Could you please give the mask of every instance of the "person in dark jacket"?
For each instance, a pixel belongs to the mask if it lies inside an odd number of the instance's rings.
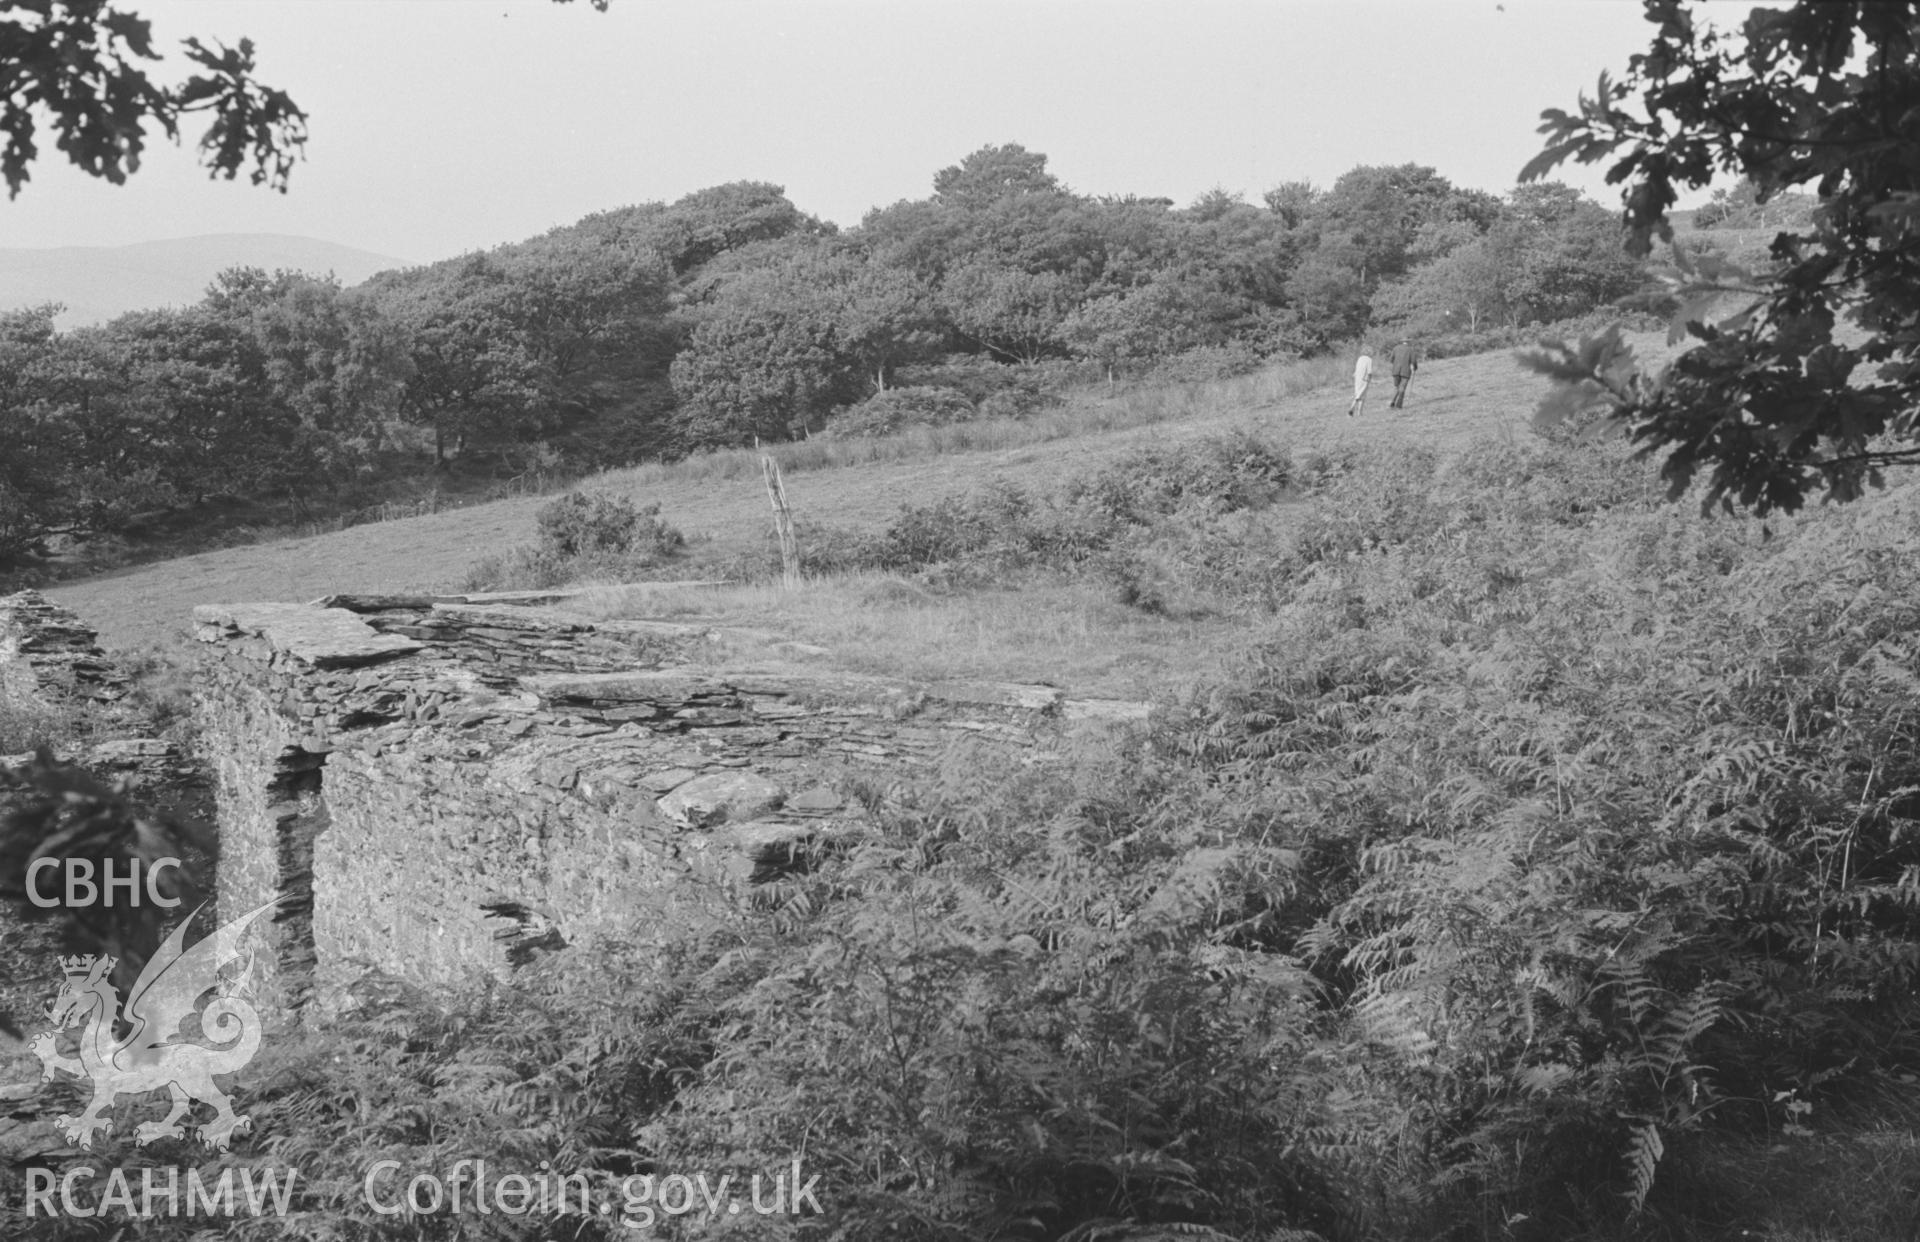
[[[1403,408],[1406,393],[1411,377],[1418,365],[1418,352],[1409,339],[1403,337],[1391,351],[1390,360],[1394,384],[1394,391],[1390,404],[1392,408]]]

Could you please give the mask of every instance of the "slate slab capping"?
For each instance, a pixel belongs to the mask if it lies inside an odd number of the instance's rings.
[[[336,609],[359,613],[368,613],[401,610],[425,610],[440,602],[464,602],[466,597],[454,595],[341,593],[328,595],[310,602],[308,606],[321,609]]]
[[[485,606],[460,600],[434,603],[431,610],[434,615],[453,619],[471,627],[491,628],[513,635],[525,633],[580,634],[593,632],[596,626],[576,616],[544,611],[536,607],[524,606]]]
[[[423,644],[399,635],[380,633],[345,610],[315,608],[309,605],[280,603],[198,605],[193,612],[198,638],[211,643],[236,635],[259,636],[274,650],[312,668],[345,668],[373,663],[422,650]]]

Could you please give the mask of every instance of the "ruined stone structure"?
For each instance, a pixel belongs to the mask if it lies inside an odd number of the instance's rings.
[[[1146,716],[1143,704],[1071,700],[1053,687],[969,683],[925,684],[782,666],[741,667],[723,632],[654,621],[589,622],[540,605],[552,597],[335,597],[309,605],[203,606],[195,617],[207,662],[197,684],[198,738],[193,756],[161,737],[83,621],[32,592],[0,598],[0,696],[34,710],[87,712],[87,741],[61,756],[124,790],[138,808],[217,822],[217,913],[223,922],[271,900],[279,903],[267,935],[276,950],[254,958],[255,997],[274,1024],[318,1011],[366,967],[431,987],[508,973],[559,943],[663,942],[698,929],[715,887],[685,882],[704,875],[735,895],[812,861],[864,829],[865,805],[896,780],[978,746],[1044,762],[1076,728],[1130,723]],[[30,920],[18,899],[0,900],[0,1009],[29,1024],[60,986],[59,954],[93,947],[65,943],[58,920]],[[0,1040],[0,1162],[25,1162],[65,1149],[40,1096],[40,1064],[22,1043]],[[28,756],[0,756],[0,802],[20,794],[5,774]]]
[[[223,920],[277,898],[277,968],[266,999],[296,1007],[309,995],[308,979],[342,981],[368,966],[431,987],[509,971],[544,945],[610,939],[647,942],[684,934],[695,915],[684,878],[699,873],[742,888],[774,877],[861,831],[865,812],[849,788],[883,789],[888,781],[933,764],[957,745],[985,746],[1041,759],[1078,726],[1141,720],[1143,704],[1074,701],[1052,687],[977,683],[921,684],[834,672],[728,666],[721,635],[695,626],[649,621],[584,621],[524,597],[334,597],[316,603],[201,606],[196,631],[213,657],[201,691],[202,747],[216,780],[221,841],[218,888]]]
[[[35,590],[0,597],[0,697],[12,702],[113,704],[124,696],[125,679],[96,643],[97,636],[72,613],[52,603]]]
[[[195,760],[170,740],[155,735],[156,723],[128,694],[128,678],[95,642],[95,634],[79,618],[32,590],[0,597],[0,707],[15,717],[85,713],[84,740],[56,752],[55,758],[80,765],[106,785],[124,790],[145,808],[194,820],[212,815],[211,790]],[[59,957],[95,946],[68,942],[61,921],[36,912],[17,898],[0,899],[0,1011],[25,1024],[44,1011],[62,981]],[[0,1039],[0,1100],[24,1098],[39,1082],[41,1065],[26,1049]],[[0,1118],[0,1162],[16,1159],[48,1140],[38,1123]],[[0,807],[28,793],[12,774],[31,758],[30,754],[0,754]]]
[[[98,645],[96,633],[71,612],[51,602],[35,590],[0,597],[0,701],[19,708],[85,713],[89,743],[78,752],[59,756],[133,792],[158,808],[195,814],[212,808],[196,762],[173,742],[155,736],[155,722],[127,698],[129,678]],[[15,766],[28,756],[0,754],[0,770]]]
[[[602,939],[657,940],[684,934],[698,917],[683,878],[702,874],[739,889],[777,877],[862,831],[868,796],[968,745],[1044,760],[1077,727],[1142,719],[1142,704],[1072,700],[1053,687],[974,683],[925,684],[792,666],[737,667],[721,632],[662,621],[587,621],[543,605],[551,596],[335,597],[315,603],[202,606],[194,620],[208,660],[198,684],[198,753],[186,756],[125,701],[127,682],[79,619],[32,592],[0,599],[0,680],[10,701],[89,711],[95,740],[67,758],[126,788],[142,805],[218,824],[217,909],[223,922],[271,900],[279,904],[256,968],[267,1003],[294,1011],[311,996],[314,980],[346,980],[368,967],[431,987],[509,971],[545,946]],[[55,956],[47,925],[22,922],[17,904],[0,902],[0,935],[46,959],[47,972],[0,981],[16,1010],[44,1004]]]

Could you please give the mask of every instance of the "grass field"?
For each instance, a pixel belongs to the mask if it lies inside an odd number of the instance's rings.
[[[1123,606],[1097,584],[1035,573],[998,588],[938,595],[902,578],[880,574],[861,574],[809,582],[790,594],[775,584],[661,592],[642,587],[597,587],[573,605],[588,617],[663,617],[724,621],[735,627],[725,635],[731,656],[743,665],[766,667],[816,664],[860,672],[924,680],[988,679],[1064,686],[1083,698],[1147,699],[1219,672],[1221,659],[1247,625],[1231,613],[1169,617]]]
[[[1144,446],[1164,446],[1242,428],[1257,430],[1302,453],[1357,444],[1425,446],[1450,456],[1490,437],[1524,437],[1545,382],[1502,353],[1432,361],[1416,375],[1405,410],[1390,410],[1391,381],[1376,378],[1363,415],[1347,418],[1349,360],[1323,360],[1215,383],[1094,394],[1031,425],[980,425],[863,444],[815,441],[781,447],[788,493],[801,521],[878,530],[907,503],[923,504],[1002,479],[1040,489]],[[830,650],[836,663],[882,671],[1051,680],[1087,694],[1146,695],[1204,672],[1215,632],[1233,628],[1231,618],[1165,619],[1124,611],[1087,588],[1062,586],[929,601],[912,592],[868,582],[799,591],[725,590],[672,602],[680,614],[771,631]],[[528,497],[302,538],[218,550],[62,585],[48,593],[94,625],[110,648],[179,642],[198,603],[309,600],[332,592],[454,588],[475,559],[531,537],[541,497]],[[606,473],[581,486],[661,505],[663,516],[690,535],[701,558],[718,560],[762,547],[769,524],[768,502],[750,452]],[[1645,335],[1635,345],[1656,355],[1664,349],[1658,335]]]

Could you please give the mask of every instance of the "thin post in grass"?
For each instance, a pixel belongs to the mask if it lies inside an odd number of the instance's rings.
[[[763,455],[761,459],[763,477],[774,513],[774,524],[780,547],[782,562],[782,583],[784,588],[790,590],[797,588],[801,580],[799,555],[792,517],[779,467],[771,455]]]

